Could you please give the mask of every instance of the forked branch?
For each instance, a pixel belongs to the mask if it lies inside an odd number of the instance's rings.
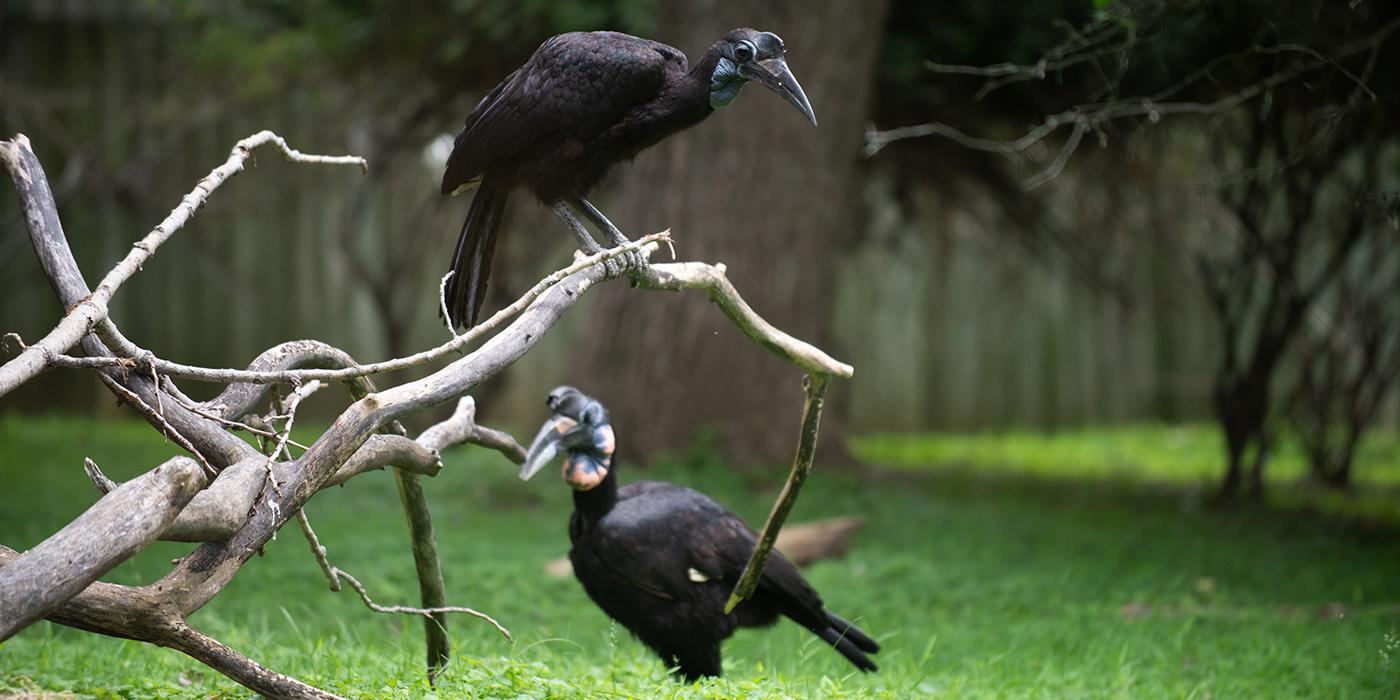
[[[43,597],[9,598],[0,613],[8,635],[42,616],[66,625],[179,649],[266,697],[335,697],[265,668],[185,625],[185,619],[217,595],[252,556],[321,489],[382,466],[393,465],[409,521],[424,607],[379,606],[353,577],[330,565],[313,535],[313,549],[332,582],[347,581],[372,609],[427,617],[430,674],[447,658],[441,614],[454,611],[479,616],[506,632],[494,619],[468,608],[446,605],[434,538],[419,477],[439,470],[438,453],[452,443],[470,442],[497,450],[513,461],[523,461],[524,451],[510,435],[476,425],[470,391],[526,354],[590,288],[610,278],[604,262],[634,250],[648,255],[671,237],[667,231],[581,259],[543,279],[511,305],[446,344],[406,357],[361,366],[339,349],[313,341],[285,343],[264,353],[247,369],[200,368],[160,358],[125,338],[107,315],[107,303],[123,282],[184,224],[214,188],[242,167],[253,147],[273,142],[293,161],[364,164],[357,158],[306,156],[291,149],[277,136],[266,131],[238,143],[227,161],[208,176],[90,292],[69,250],[41,166],[23,137],[0,144],[0,155],[15,181],[42,267],[68,312],[49,334],[0,368],[0,395],[52,366],[96,369],[117,393],[146,408],[146,419],[207,460],[218,475],[203,492],[205,476],[193,461],[179,457],[171,468],[194,475],[163,491],[139,479],[117,486],[91,464],[89,474],[105,495],[93,511],[103,513],[130,492],[161,502],[132,504],[122,510],[134,525],[113,555],[73,565],[43,545],[21,556],[0,546],[0,594],[34,571],[65,581]],[[822,392],[831,376],[851,377],[852,367],[770,325],[747,304],[724,275],[724,266],[685,262],[650,265],[636,276],[640,288],[661,290],[702,289],[746,335],[809,374],[809,398],[797,463],[761,542],[770,542],[810,468]],[[258,436],[276,443],[269,457],[226,431],[253,427],[242,420],[276,383],[304,386],[316,380],[344,382],[354,402],[298,457],[288,451],[291,414],[282,416],[283,428],[255,427]],[[92,582],[108,567],[161,535],[203,542],[157,582],[139,588]],[[367,376],[451,357],[481,338],[482,345],[420,379],[376,391]],[[402,435],[399,419],[460,398],[453,416],[412,440]],[[214,401],[196,404],[177,389],[171,376],[232,384]],[[110,518],[76,521],[56,537],[59,542],[103,541]],[[759,547],[749,567],[760,571],[769,550]],[[80,340],[85,358],[66,354]]]

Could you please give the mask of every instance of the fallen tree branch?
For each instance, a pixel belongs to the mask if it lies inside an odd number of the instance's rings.
[[[162,540],[197,542],[226,538],[243,524],[255,498],[263,489],[267,475],[259,455],[238,462],[223,470],[215,481],[207,488],[199,492],[161,535]]]
[[[307,501],[349,467],[346,478],[376,465],[375,451],[407,455],[395,473],[410,529],[424,607],[378,606],[352,576],[331,567],[331,577],[344,576],[373,610],[425,616],[431,675],[446,660],[447,643],[442,613],[476,614],[509,634],[493,619],[469,608],[434,604],[446,597],[427,506],[416,471],[439,469],[435,451],[457,439],[495,448],[516,462],[525,453],[511,436],[474,425],[471,399],[461,400],[451,419],[421,435],[422,452],[394,439],[403,432],[398,419],[461,397],[526,354],[591,287],[612,277],[604,262],[634,250],[648,256],[660,242],[671,242],[667,231],[581,259],[538,282],[515,303],[448,343],[412,356],[361,366],[337,349],[309,341],[258,357],[273,369],[251,371],[190,368],[163,360],[124,338],[106,316],[106,302],[124,277],[90,295],[58,221],[41,167],[22,139],[7,143],[25,162],[6,160],[16,181],[33,185],[20,193],[30,217],[30,234],[46,274],[65,307],[72,309],[50,336],[84,315],[78,338],[87,357],[68,357],[40,343],[21,352],[21,369],[0,368],[0,376],[14,376],[16,384],[53,363],[96,369],[121,397],[130,395],[151,410],[144,416],[158,428],[185,437],[190,449],[206,455],[211,466],[224,469],[207,498],[220,509],[171,527],[170,535],[209,537],[154,583],[137,588],[95,583],[46,609],[22,610],[26,623],[44,614],[63,624],[179,649],[261,694],[271,697],[334,697],[266,669],[188,627],[184,619],[207,604]],[[267,388],[231,387],[215,405],[193,403],[171,382],[171,376],[250,384],[344,381],[355,401],[298,457],[284,460],[295,406],[288,406],[271,457],[224,430],[266,395]],[[636,275],[638,286],[651,289],[703,289],[750,338],[809,372],[813,385],[824,387],[831,376],[851,376],[851,367],[771,326],[748,306],[724,275],[724,265],[677,263],[650,266]],[[376,392],[367,375],[423,364],[465,349],[468,343],[496,331],[477,348],[420,379]],[[145,260],[154,248],[139,243],[127,260]],[[153,508],[133,510],[134,519],[146,522]],[[43,366],[32,372],[29,364],[37,351]],[[102,337],[128,356],[114,357]],[[340,367],[302,369],[308,361]],[[13,560],[0,547],[0,564]],[[229,162],[242,163],[237,147]],[[174,231],[169,228],[159,232],[158,242]],[[94,483],[107,486],[94,468]],[[760,569],[766,552],[754,555]],[[351,463],[366,448],[362,461]]]
[[[474,424],[474,403],[470,397],[465,397],[452,417],[428,429],[416,440],[399,435],[375,434],[324,483],[323,488],[340,485],[366,472],[391,467],[426,476],[435,476],[442,468],[439,451],[460,443],[473,443],[500,450],[517,463],[523,461],[523,449],[510,435]],[[239,462],[223,470],[215,481],[195,495],[179,514],[159,536],[162,541],[206,542],[227,539],[243,525],[266,481],[265,456],[259,455]],[[99,492],[105,494],[120,486],[106,477],[92,460],[85,460],[85,470]],[[289,479],[294,466],[292,462],[274,462],[272,472],[279,482]],[[480,433],[488,433],[493,437],[483,440]],[[514,459],[517,451],[522,459]]]
[[[102,575],[156,539],[206,482],[198,464],[186,457],[175,457],[109,493],[68,525],[0,569],[0,642],[8,638],[82,590]]]
[[[342,700],[337,696],[265,668],[234,650],[187,626],[170,607],[162,604],[147,588],[96,582],[46,614],[48,619],[55,623],[98,634],[146,642],[180,651],[269,698],[306,698],[314,700]],[[20,556],[12,549],[0,544],[0,572]]]

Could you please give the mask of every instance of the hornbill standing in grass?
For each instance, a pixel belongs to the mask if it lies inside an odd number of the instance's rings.
[[[553,413],[533,442],[519,477],[528,479],[564,450],[563,478],[574,490],[575,511],[570,519],[571,561],[575,574],[589,596],[604,612],[630,630],[687,680],[721,674],[720,645],[739,627],[771,626],[781,614],[808,628],[864,672],[878,669],[867,656],[880,650],[878,644],[861,629],[825,609],[821,597],[782,554],[773,550],[753,596],[726,615],[724,607],[756,544],[756,534],[741,519],[699,491],[664,482],[642,481],[619,487],[613,462],[615,438],[603,405],[572,387],[562,386],[550,392],[547,403]]]
[[[585,197],[615,163],[629,159],[669,135],[692,126],[735,99],[746,82],[756,81],[781,95],[815,125],[816,118],[806,96],[784,61],[784,42],[774,34],[741,27],[726,34],[690,68],[682,51],[661,43],[615,32],[566,33],[546,40],[525,63],[494,88],[477,104],[455,141],[441,185],[443,195],[477,189],[457,243],[445,295],[450,325],[473,326],[481,310],[497,233],[510,190],[525,187],[565,221],[585,255],[601,250],[577,216],[580,212],[617,246],[628,239]],[[641,254],[633,252],[626,260],[635,267],[644,263]],[[608,261],[609,275],[620,273],[619,263]]]

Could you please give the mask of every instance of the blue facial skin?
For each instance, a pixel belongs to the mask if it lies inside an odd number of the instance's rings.
[[[729,105],[738,95],[746,80],[739,74],[738,67],[730,59],[721,57],[712,75],[711,80],[710,106],[714,109],[719,109]]]

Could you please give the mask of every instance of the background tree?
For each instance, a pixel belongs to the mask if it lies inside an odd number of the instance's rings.
[[[980,84],[973,97],[1050,112],[1018,137],[1005,139],[968,133],[955,124],[931,123],[871,134],[870,151],[903,137],[938,135],[975,149],[1013,156],[1013,167],[1031,170],[1022,187],[1034,191],[1060,175],[1085,138],[1128,146],[1165,116],[1206,116],[1222,176],[1205,184],[1231,214],[1232,225],[1197,250],[1206,295],[1215,314],[1220,349],[1212,399],[1225,439],[1227,457],[1219,492],[1222,497],[1257,496],[1276,435],[1280,373],[1295,356],[1305,320],[1374,230],[1375,220],[1360,213],[1356,205],[1377,187],[1380,157],[1398,137],[1391,114],[1400,97],[1400,80],[1377,68],[1400,59],[1400,15],[1372,3],[1238,3],[1138,0],[1095,3],[1096,15],[1032,61],[978,66],[929,63],[934,74],[973,76]],[[1073,103],[1067,107],[1046,108],[1065,85]]]
[[[644,154],[620,176],[614,189],[619,201],[606,208],[626,232],[672,229],[685,256],[732,260],[727,272],[738,286],[754,288],[762,314],[818,343],[831,340],[835,283],[861,222],[860,149],[879,54],[878,29],[883,21],[885,3],[779,1],[757,5],[739,2],[666,0],[659,8],[656,38],[683,49],[693,60],[732,27],[748,26],[780,34],[788,47],[790,64],[813,104],[821,127],[815,129],[795,116],[787,104],[755,89],[699,127],[678,135]],[[744,340],[709,311],[707,302],[680,296],[648,306],[623,290],[601,296],[573,376],[606,376],[615,386],[664,388],[668,409],[658,412],[655,391],[627,391],[608,398],[614,421],[629,435],[628,446],[640,458],[689,443],[698,424],[715,426],[720,450],[745,461],[779,462],[788,458],[792,445],[774,437],[772,426],[796,424],[798,416],[792,402],[802,387],[775,372],[774,362],[739,352]],[[662,338],[671,340],[669,350],[660,350]]]

